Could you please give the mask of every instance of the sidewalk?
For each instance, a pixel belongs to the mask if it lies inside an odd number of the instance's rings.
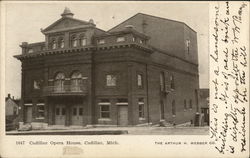
[[[155,127],[149,126],[151,127],[97,127],[87,128],[81,127],[83,128],[67,129],[55,129],[41,130],[21,131],[10,131],[6,132],[6,135],[208,135],[209,133],[209,128],[208,126],[204,127]]]

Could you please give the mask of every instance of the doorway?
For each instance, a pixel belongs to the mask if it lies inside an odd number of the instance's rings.
[[[118,106],[118,125],[123,126],[127,126],[128,124],[128,106],[127,105],[125,106]]]
[[[82,126],[83,124],[83,109],[82,105],[75,105],[71,107],[71,125],[77,125]]]
[[[26,123],[31,123],[32,121],[32,106],[27,106],[26,109]]]
[[[65,117],[66,112],[65,105],[56,105],[55,108],[55,125],[65,125],[66,115]]]

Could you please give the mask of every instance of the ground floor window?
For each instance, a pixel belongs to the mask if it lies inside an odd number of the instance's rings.
[[[139,98],[138,100],[139,112],[139,118],[144,118],[145,117],[144,114],[144,99],[143,98]]]
[[[189,103],[189,108],[192,109],[192,98]]]
[[[99,102],[100,110],[100,118],[104,118],[107,119],[105,118],[110,118],[110,104],[111,106],[110,101],[109,99],[101,99],[100,104]]]
[[[45,104],[43,103],[37,103],[37,119],[44,119],[45,115]]]
[[[175,116],[176,115],[176,111],[175,100],[173,100],[172,103],[172,115]]]

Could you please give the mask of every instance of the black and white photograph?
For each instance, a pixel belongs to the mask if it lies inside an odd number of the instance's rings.
[[[1,82],[0,135],[0,157],[6,158],[57,157],[71,158],[76,157],[96,158],[109,157],[198,157],[233,157],[246,158],[249,154],[249,43],[249,2],[215,1],[183,1],[179,2],[169,1],[5,1],[0,3],[0,34]]]
[[[6,33],[6,74],[6,135],[17,135],[56,135],[95,135],[112,134],[153,135],[200,135],[209,134],[209,99],[208,76],[208,4],[204,3],[178,4],[171,4],[163,5],[159,3],[137,4],[133,3],[95,4],[50,4],[42,3],[40,4],[8,4],[6,12],[6,25],[8,29]]]

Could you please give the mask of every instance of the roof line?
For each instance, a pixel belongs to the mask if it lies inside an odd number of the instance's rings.
[[[44,29],[43,28],[42,32],[47,32],[47,30],[56,25],[56,24],[64,19],[70,19],[80,22],[84,23],[89,24],[89,22],[82,20],[74,18],[65,17],[61,17],[61,18],[55,21],[55,22],[48,26]]]
[[[171,21],[183,24],[189,28],[196,33],[197,33],[195,30],[185,23],[180,21],[169,19],[165,18],[152,15],[143,13],[141,13],[140,12],[136,14],[124,21],[119,24],[108,30],[108,32],[112,30],[113,29],[114,29],[127,21],[140,14],[142,15],[149,16],[151,17],[160,19],[165,20]]]

